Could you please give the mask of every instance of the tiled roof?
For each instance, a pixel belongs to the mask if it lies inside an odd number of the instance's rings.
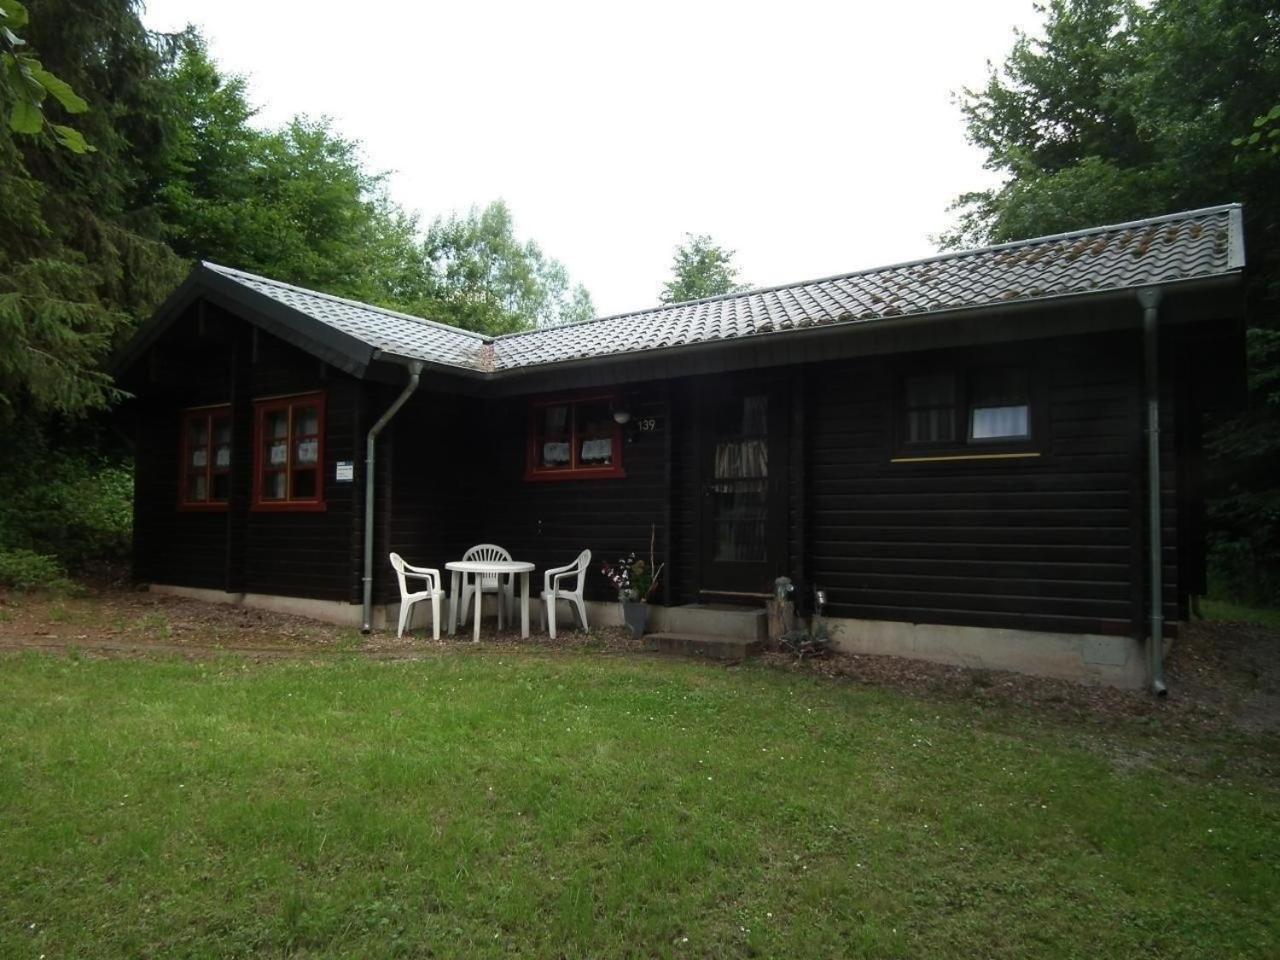
[[[671,348],[822,326],[890,321],[894,318],[994,307],[1219,276],[1241,271],[1244,261],[1239,205],[1227,205],[961,252],[822,279],[660,307],[568,325],[490,338],[390,311],[305,290],[211,264],[205,266],[387,353],[480,372],[498,372],[552,363]]]
[[[306,289],[205,261],[204,267],[371,346],[376,349],[400,356],[476,370],[488,369],[485,365],[492,339],[480,334],[391,310]]]

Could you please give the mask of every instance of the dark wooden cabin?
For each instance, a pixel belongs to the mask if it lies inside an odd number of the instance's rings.
[[[136,395],[135,577],[150,584],[360,621],[366,434],[421,365],[421,383],[376,442],[374,600],[380,606],[399,600],[386,552],[438,568],[476,542],[497,542],[543,569],[593,550],[588,599],[613,600],[597,561],[650,549],[668,566],[658,598],[667,609],[703,604],[759,604],[779,574],[794,578],[804,599],[820,585],[845,646],[1132,683],[1146,675],[1139,647],[1150,634],[1145,347],[1158,351],[1162,615],[1174,625],[1206,584],[1199,473],[1201,412],[1237,394],[1243,376],[1240,209],[1226,206],[949,255],[896,266],[492,339],[210,264],[200,264],[118,358],[119,384]]]

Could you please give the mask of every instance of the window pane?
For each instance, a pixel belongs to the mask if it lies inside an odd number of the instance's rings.
[[[317,495],[317,476],[315,470],[294,470],[293,475],[292,499],[315,499]]]
[[[1025,405],[1029,399],[1026,372],[1018,370],[988,370],[979,373],[973,377],[971,388],[971,404],[976,407],[992,407]]]
[[[211,500],[219,502],[225,502],[229,500],[230,476],[228,473],[219,473],[213,475],[212,482],[212,495]]]
[[[570,407],[566,403],[542,407],[535,415],[535,439],[537,446],[538,466],[546,468],[562,468],[570,465],[572,452],[571,423],[569,419]]]
[[[286,474],[282,472],[271,472],[264,474],[261,494],[263,500],[283,500],[286,496]]]
[[[208,440],[207,420],[204,415],[192,417],[187,420],[187,444],[189,449],[207,446]]]
[[[744,397],[742,401],[742,422],[741,433],[745,436],[754,435],[758,436],[767,434],[768,400],[768,395]]]
[[[300,465],[309,465],[317,463],[318,451],[318,440],[314,438],[296,441],[295,447],[295,452],[294,463]]]
[[[270,411],[264,415],[264,436],[271,438],[288,438],[288,416],[286,410]]]
[[[707,507],[712,514],[714,534],[714,556],[717,561],[740,562],[763,562],[767,555],[767,481],[761,480],[718,481],[710,486]]]
[[[608,401],[591,401],[576,405],[575,413],[579,435],[578,461],[580,466],[593,467],[607,466],[613,462],[614,452],[613,445],[615,426]]]
[[[952,374],[909,376],[904,382],[905,433],[906,441],[912,443],[947,442],[955,440],[956,380]]]
[[[224,416],[213,420],[213,431],[214,453],[213,465],[215,469],[226,469],[230,467],[231,453],[231,423],[229,418]]]
[[[906,405],[908,409],[927,407],[947,407],[955,405],[955,377],[949,373],[939,375],[913,376],[905,380],[906,396]]]
[[[716,446],[714,468],[715,479],[763,478],[768,476],[768,454],[767,439],[748,439],[746,440],[720,440]]]
[[[1029,402],[1027,377],[1024,370],[985,370],[973,377],[971,385],[971,407],[969,419],[969,435],[971,439],[1009,439],[1029,436]]]
[[[906,437],[907,441],[912,443],[953,441],[955,438],[954,417],[954,408],[939,408],[908,411]]]
[[[1029,411],[1026,405],[1019,406],[975,407],[971,413],[971,422],[970,435],[972,439],[986,439],[1017,438],[1029,436]]]
[[[207,483],[205,474],[203,472],[188,474],[186,482],[185,499],[189,502],[203,502],[207,500]]]
[[[294,407],[294,434],[301,436],[305,435],[314,436],[319,435],[319,417],[317,407],[307,406]]]

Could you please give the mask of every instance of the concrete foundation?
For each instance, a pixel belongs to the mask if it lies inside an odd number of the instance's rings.
[[[212,589],[150,583],[148,590],[153,593],[190,598],[206,602],[221,603],[303,617],[346,626],[361,627],[363,606],[344,602],[251,593],[231,593]],[[386,622],[387,610],[391,611],[393,628],[398,614],[398,604],[392,605],[374,606],[374,627],[382,627]],[[429,623],[429,604],[425,620]]]
[[[206,602],[221,603],[304,617],[345,626],[360,627],[362,620],[362,605],[333,601],[249,593],[232,593],[211,589],[151,583],[148,588],[153,593],[190,598]],[[623,623],[619,605],[615,602],[586,601],[587,615],[591,626],[619,626]],[[375,629],[394,629],[399,621],[399,602],[373,606],[373,625]],[[414,607],[409,625],[411,629],[430,628],[431,608],[430,603],[419,603]],[[560,601],[557,606],[557,625],[561,630],[576,626],[575,612],[567,601]],[[530,595],[530,631],[542,629],[543,603],[540,596]],[[489,619],[496,614],[496,597],[486,594],[483,605],[484,616]],[[447,598],[442,608],[442,631],[447,630],[449,603]],[[654,607],[654,614],[660,613],[664,608]]]
[[[973,668],[1002,670],[1130,689],[1146,687],[1147,667],[1143,645],[1130,637],[1045,632],[914,623],[828,618],[826,622],[837,649],[850,653],[900,656]]]
[[[1148,681],[1144,645],[1128,637],[1043,632],[916,623],[828,618],[826,622],[836,647],[843,652],[906,657],[973,668],[1004,670],[1130,689],[1144,688]],[[656,605],[651,609],[649,629],[652,633],[691,633],[757,640],[764,635],[764,611],[715,605],[694,605],[668,608]],[[355,627],[361,626],[362,610],[360,604],[249,593],[237,594],[209,589],[153,584],[151,592],[242,606]],[[618,602],[587,601],[587,612],[591,627],[620,626],[623,622]],[[374,606],[373,627],[394,629],[398,620],[399,603]],[[430,605],[421,603],[415,606],[410,627],[419,630],[430,627]],[[542,631],[543,607],[540,597],[530,596],[530,631]],[[561,600],[557,610],[557,625],[564,630],[576,624],[570,604]],[[485,596],[485,617],[493,616],[495,597]],[[448,628],[448,600],[442,612],[442,631]]]

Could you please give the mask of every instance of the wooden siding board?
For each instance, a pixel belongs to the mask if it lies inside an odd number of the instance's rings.
[[[809,432],[810,563],[813,579],[827,588],[833,616],[1082,631],[1127,632],[1133,629],[1135,598],[1141,597],[1134,518],[1142,518],[1141,437],[1135,435],[1134,408],[1140,401],[1140,350],[1135,334],[1110,334],[1010,347],[1005,354],[1047,373],[1048,417],[1040,457],[1021,461],[891,463],[891,396],[897,379],[884,361],[832,361],[814,366],[806,427]],[[1172,575],[1177,558],[1177,511],[1167,506],[1162,515],[1166,534],[1165,559]],[[1170,491],[1176,479],[1171,458],[1162,481]],[[1176,586],[1168,585],[1165,595],[1176,603]]]
[[[791,372],[788,429],[787,568],[798,581],[827,588],[832,615],[1036,629],[1137,632],[1144,619],[1140,356],[1136,333],[1116,333],[1003,347],[1002,356],[1024,357],[1046,373],[1048,434],[1033,461],[892,463],[894,368],[922,357],[824,359]],[[139,403],[135,567],[143,579],[355,602],[361,593],[363,434],[399,392],[400,384],[360,383],[263,333],[256,336],[207,307],[204,339],[193,324],[156,344],[164,359]],[[673,604],[697,601],[700,497],[695,379],[632,383],[624,389],[635,419],[654,414],[661,424],[659,436],[628,434],[624,479],[531,483],[523,480],[527,397],[478,398],[424,386],[396,418],[380,443],[374,596],[389,601],[398,595],[385,554],[395,548],[412,562],[441,567],[476,542],[495,541],[537,564],[536,596],[543,568],[568,562],[584,546],[594,550],[587,595],[611,600],[598,563],[632,551],[647,555],[651,524],[668,571],[662,597]],[[318,514],[271,514],[248,510],[251,398],[321,389],[327,392],[326,512]],[[232,508],[225,513],[177,512],[178,411],[184,406],[232,400],[236,459],[246,471],[233,473]],[[1163,383],[1161,467],[1166,616],[1176,617],[1183,588],[1179,565],[1194,547],[1178,485],[1191,482],[1174,454],[1180,425],[1177,377]],[[679,357],[653,362],[654,377],[691,370]],[[337,460],[356,462],[354,483],[332,481]]]
[[[570,562],[584,548],[592,549],[593,561],[587,577],[587,594],[591,599],[610,600],[616,596],[599,571],[600,561],[614,560],[632,551],[647,559],[652,529],[659,563],[672,551],[667,522],[670,484],[667,431],[672,427],[665,387],[658,385],[628,389],[633,424],[649,415],[658,418],[659,432],[650,435],[627,429],[622,452],[625,478],[529,482],[524,479],[527,444],[528,399],[517,398],[461,403],[444,396],[423,397],[394,420],[397,450],[390,507],[390,545],[412,563],[441,568],[476,543],[493,542],[538,566],[530,591],[535,597],[541,592],[543,570]],[[430,407],[430,421],[442,428],[425,436],[421,427]]]
[[[164,357],[159,378],[143,387],[138,402],[140,408],[135,501],[135,577],[148,581],[221,590],[345,600],[351,596],[350,571],[346,558],[349,547],[352,485],[332,483],[336,461],[353,459],[351,421],[358,381],[336,371],[324,370],[315,358],[262,333],[255,338],[249,326],[210,304],[206,309],[206,331],[218,320],[219,337],[201,337],[196,322],[175,325],[154,348]],[[327,508],[322,514],[253,512],[249,505],[252,476],[252,399],[260,397],[317,390],[326,391],[325,491]],[[182,511],[177,508],[181,410],[189,406],[233,402],[233,453],[230,503],[226,511]]]

